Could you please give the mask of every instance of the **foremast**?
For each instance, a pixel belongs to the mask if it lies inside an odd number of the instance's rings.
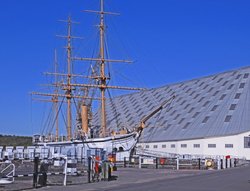
[[[72,74],[72,39],[79,38],[81,37],[78,37],[72,36],[72,24],[79,24],[76,22],[72,21],[71,16],[69,16],[67,20],[61,20],[59,21],[67,23],[67,35],[57,35],[57,37],[59,37],[67,39],[66,49],[67,53],[67,74],[58,73],[57,69],[58,65],[57,60],[57,54],[55,50],[55,72],[53,73],[48,72],[44,74],[50,75],[54,75],[55,77],[55,83],[52,85],[55,86],[55,90],[53,94],[47,93],[34,92],[30,93],[33,95],[46,96],[52,97],[52,102],[56,103],[54,107],[56,115],[55,119],[56,127],[56,141],[60,140],[59,139],[59,135],[58,112],[59,114],[58,106],[58,102],[64,102],[65,97],[66,98],[67,108],[66,126],[67,134],[67,140],[69,141],[73,138],[72,135],[72,116],[71,101],[73,98],[82,99],[90,99],[90,98],[83,96],[76,96],[72,94],[72,92],[75,88],[71,85],[71,81],[72,77],[83,77],[85,76]],[[67,78],[65,86],[61,86],[58,82],[58,76],[63,76]],[[62,87],[63,88],[61,89],[65,91],[65,94],[59,94],[58,87]],[[60,97],[64,99],[61,100],[57,99]],[[44,101],[51,101],[49,100],[41,100]]]
[[[67,24],[68,22],[68,27],[67,44],[67,75],[67,86],[65,90],[66,90],[67,100],[67,139],[68,141],[71,140],[72,136],[72,121],[71,104],[72,94],[71,77],[71,57],[72,53],[71,38],[71,29],[72,21],[70,15],[68,18]]]

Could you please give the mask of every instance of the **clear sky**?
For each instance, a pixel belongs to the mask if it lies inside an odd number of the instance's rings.
[[[106,0],[106,8],[110,11],[121,12],[120,16],[110,19],[108,26],[110,43],[116,45],[109,45],[111,58],[130,58],[135,60],[134,64],[122,67],[124,75],[133,80],[137,86],[157,87],[167,84],[178,82],[250,65],[250,0],[158,0],[154,1],[146,0]],[[99,1],[95,0],[2,0],[0,6],[0,17],[1,21],[0,36],[1,49],[0,54],[1,67],[0,74],[1,87],[0,112],[0,134],[32,135],[39,132],[39,119],[42,114],[35,110],[28,92],[43,89],[38,85],[47,83],[41,72],[51,70],[53,62],[53,49],[58,48],[59,57],[63,57],[63,41],[54,36],[65,33],[65,25],[56,21],[67,18],[70,13],[74,20],[82,22],[79,26],[74,27],[74,34],[85,38],[76,48],[76,53],[80,56],[89,56],[89,50],[85,51],[79,47],[81,43],[87,50],[91,42],[87,39],[92,39],[92,33],[96,33],[95,25],[98,21],[95,15],[80,12],[85,9],[98,9]],[[124,46],[123,53],[118,53]]]

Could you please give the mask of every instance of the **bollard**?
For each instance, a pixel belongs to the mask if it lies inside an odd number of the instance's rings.
[[[199,157],[198,161],[199,171],[201,168],[201,159]]]
[[[91,157],[88,157],[88,183],[91,183]]]
[[[236,162],[237,164],[236,159],[236,158],[234,158],[234,167],[236,167]]]
[[[220,159],[221,170],[222,168],[223,170],[223,159]]]
[[[33,181],[33,188],[37,188],[37,184],[38,172],[39,158],[40,157],[35,157],[34,162],[34,166]]]
[[[126,157],[124,157],[124,168],[126,168]]]
[[[156,169],[158,169],[158,158],[156,156]]]
[[[227,161],[227,168],[230,168],[230,158],[226,159]]]
[[[142,160],[141,156],[139,156],[139,166],[140,170],[142,168],[143,158]]]
[[[176,165],[177,165],[176,169],[179,170],[179,158],[177,156],[176,161]]]
[[[220,170],[221,164],[220,163],[220,159],[217,159],[217,170]]]

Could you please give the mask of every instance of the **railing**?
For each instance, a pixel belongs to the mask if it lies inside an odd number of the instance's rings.
[[[0,165],[1,172],[0,170],[0,185],[1,184],[9,184],[14,182],[15,170],[15,165],[12,163],[1,162]],[[4,169],[1,169],[2,167]],[[3,178],[1,178],[1,177],[5,177]]]

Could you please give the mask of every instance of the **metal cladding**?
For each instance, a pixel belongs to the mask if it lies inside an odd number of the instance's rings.
[[[107,125],[108,129],[118,131],[125,128],[132,129],[137,126],[142,118],[175,93],[176,97],[172,104],[166,107],[158,114],[147,122],[141,140],[147,142],[184,140],[233,135],[245,132],[250,131],[250,81],[250,67],[245,67],[239,69],[218,74],[164,86],[159,88],[155,88],[131,94],[116,97],[111,100],[107,100]],[[98,117],[95,118],[94,124],[98,124]]]

